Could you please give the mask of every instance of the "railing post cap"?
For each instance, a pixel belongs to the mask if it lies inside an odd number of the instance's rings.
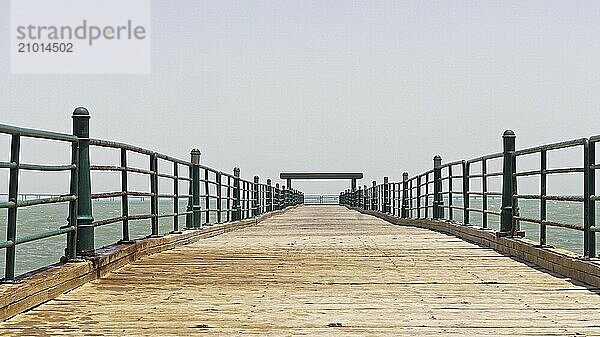
[[[234,167],[233,171],[235,176],[238,177],[239,177],[240,172],[240,168],[238,167]]]
[[[73,118],[77,117],[78,118],[90,118],[89,111],[84,107],[77,107],[73,112]]]
[[[259,181],[259,177],[260,176],[256,175],[254,177],[254,182],[258,182]]]
[[[408,177],[409,173],[407,172],[403,172],[402,176],[403,174],[403,177]]]
[[[193,149],[192,149],[190,153],[191,155],[191,161],[193,165],[199,165],[200,163],[200,157],[201,153],[199,149],[195,148]]]
[[[504,131],[503,136],[503,138],[514,138],[516,137],[514,131],[509,129],[509,130]]]
[[[385,176],[383,179],[385,184],[386,183],[389,181],[389,177]]]
[[[266,181],[267,185],[271,185],[272,182],[271,179],[267,179]]]
[[[434,167],[436,167],[436,168],[440,166],[441,166],[442,159],[441,156],[437,155],[433,158],[434,163]]]

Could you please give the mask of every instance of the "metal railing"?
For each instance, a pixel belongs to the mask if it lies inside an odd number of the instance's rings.
[[[374,181],[371,187],[363,186],[355,190],[347,190],[339,194],[340,204],[383,213],[409,219],[443,219],[453,221],[457,220],[466,225],[473,225],[472,217],[473,213],[481,214],[481,220],[478,224],[484,230],[490,230],[490,216],[497,216],[499,224],[498,236],[523,236],[520,226],[521,221],[539,225],[539,245],[548,246],[547,227],[554,227],[583,232],[583,258],[596,258],[596,234],[599,230],[595,225],[595,201],[600,199],[595,193],[595,175],[600,166],[595,160],[595,146],[600,140],[600,136],[578,139],[519,150],[515,150],[515,133],[507,129],[503,136],[503,151],[467,160],[456,161],[443,164],[440,156],[435,156],[433,169],[411,177],[405,171],[402,175],[403,179],[399,182],[390,182],[386,176],[382,184],[378,184]],[[582,212],[583,224],[555,221],[548,220],[548,200],[560,202],[573,202],[583,204]],[[582,175],[582,195],[553,195],[548,193],[548,176],[578,174]],[[584,164],[558,168],[548,168],[548,153],[568,149],[578,149]],[[520,194],[517,187],[520,179],[534,176],[539,178],[539,193],[531,194]],[[526,156],[538,156],[539,167],[532,170],[517,170],[517,159]],[[523,211],[532,211],[520,208],[519,200],[538,200],[539,216],[535,217],[522,216]],[[501,178],[500,190],[492,190],[488,184],[493,177]],[[501,196],[500,209],[491,207],[490,202]],[[471,205],[472,200],[481,200],[481,207],[475,207]],[[491,162],[496,162],[501,169],[489,169]],[[481,187],[477,191],[472,188],[474,181]],[[477,173],[472,171],[472,167],[478,167]],[[455,188],[456,183],[462,187]]]
[[[262,184],[256,175],[252,181],[240,178],[240,168],[234,168],[232,175],[200,164],[200,150],[192,149],[190,161],[179,159],[147,149],[123,143],[89,138],[89,114],[86,108],[76,108],[73,114],[73,135],[22,128],[0,124],[0,134],[11,135],[10,162],[0,162],[0,169],[9,169],[9,177],[7,201],[0,201],[0,208],[7,208],[7,240],[0,242],[0,249],[6,249],[6,260],[3,283],[15,282],[16,245],[66,234],[66,247],[64,261],[77,261],[95,255],[94,230],[98,227],[120,223],[122,228],[120,243],[131,243],[129,221],[149,219],[151,226],[149,237],[159,237],[159,222],[164,218],[172,218],[172,233],[180,233],[180,218],[185,216],[185,229],[199,229],[206,225],[246,219],[291,206],[303,203],[304,195],[299,191],[271,184],[271,179]],[[69,214],[65,224],[56,229],[21,237],[17,236],[17,212],[20,207],[59,203],[69,202]],[[19,170],[52,171],[70,171],[70,193],[66,195],[29,199],[19,197]],[[20,162],[20,145],[22,137],[27,137],[71,143],[71,163],[63,165],[40,165]],[[90,173],[95,171],[102,172],[120,172],[121,190],[93,194]],[[121,200],[121,214],[115,217],[97,220],[93,217],[92,200],[115,199]],[[120,152],[120,165],[90,165],[90,147],[113,149]],[[146,197],[150,199],[149,213],[130,214],[129,201],[130,197]],[[134,191],[128,183],[130,173],[146,176],[149,180],[150,191]],[[130,153],[148,157],[148,167],[136,167],[127,163]],[[159,204],[161,200],[170,200],[173,204],[172,213],[160,214]],[[160,179],[172,181],[172,193],[159,193]],[[180,212],[179,203],[180,199],[187,200],[187,209]],[[188,191],[181,193],[179,182],[187,182]],[[172,171],[160,170],[168,165]]]
[[[7,201],[0,202],[0,208],[7,208],[6,241],[0,241],[0,249],[5,249],[5,261],[4,280],[11,282],[15,276],[15,268],[16,246],[29,242],[66,234],[66,257],[73,260],[76,255],[75,243],[76,239],[76,224],[78,185],[79,158],[79,142],[77,136],[38,130],[28,129],[5,125],[0,125],[0,134],[6,134],[11,136],[9,162],[0,162],[0,169],[9,169],[9,176]],[[66,223],[55,230],[44,231],[32,235],[17,237],[17,210],[21,207],[58,203],[69,202],[69,215]],[[21,170],[42,171],[70,171],[70,193],[67,195],[37,198],[28,200],[19,200],[19,174]],[[62,165],[47,165],[22,163],[20,159],[21,155],[21,140],[25,137],[71,143],[71,163]]]
[[[304,204],[309,205],[320,205],[318,204],[327,205],[337,205],[339,202],[339,196],[336,194],[307,194],[305,195],[304,196]]]

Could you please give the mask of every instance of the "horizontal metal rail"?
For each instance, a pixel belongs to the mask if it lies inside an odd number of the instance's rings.
[[[159,225],[164,219],[172,219],[172,233],[180,232],[180,218],[184,217],[185,229],[200,229],[206,225],[245,219],[303,203],[304,195],[299,191],[271,184],[269,179],[266,184],[260,182],[258,175],[252,180],[241,178],[239,169],[234,169],[233,173],[225,172],[200,164],[200,152],[193,149],[189,161],[125,143],[99,139],[89,138],[89,112],[84,108],[77,108],[73,113],[73,135],[23,128],[0,124],[0,134],[11,135],[10,161],[0,161],[0,169],[10,170],[7,200],[0,202],[0,209],[8,209],[7,240],[0,242],[0,249],[6,250],[6,263],[3,280],[10,283],[15,279],[16,245],[66,234],[66,261],[74,261],[81,256],[93,256],[95,252],[94,228],[121,223],[121,243],[131,242],[129,227],[130,221],[147,221],[151,224],[150,237],[160,236]],[[42,231],[21,237],[17,235],[17,212],[19,208],[58,203],[69,203],[68,223],[55,230]],[[67,164],[36,164],[20,162],[20,143],[22,137],[69,142],[71,146],[71,162]],[[27,200],[28,195],[18,194],[19,174],[21,170],[49,172],[70,171],[69,193],[65,195],[33,194],[34,198]],[[115,172],[121,184],[121,191],[96,192],[92,190],[92,176],[93,172]],[[120,201],[120,215],[104,219],[94,219],[92,201],[109,202],[105,199]],[[104,148],[119,151],[121,159],[118,165],[99,163],[92,165],[90,161],[90,148]],[[150,184],[149,190],[134,191],[128,183],[130,173],[146,176]],[[148,199],[147,214],[136,206],[136,214],[130,214],[130,202],[134,198]],[[130,154],[146,156],[148,160],[148,167],[136,167],[127,163]],[[165,181],[171,181],[172,189],[165,191],[159,190]],[[165,212],[162,202],[171,201],[170,210]],[[185,210],[181,209],[181,200],[187,200]],[[187,185],[184,192],[180,187],[180,183]]]
[[[583,254],[585,258],[596,257],[595,233],[600,231],[600,227],[595,227],[595,202],[600,199],[595,192],[595,175],[600,166],[595,160],[595,144],[600,142],[600,135],[544,145],[518,150],[514,149],[515,137],[513,131],[507,131],[503,137],[504,146],[503,151],[471,159],[454,161],[441,164],[441,158],[435,156],[433,169],[411,177],[405,171],[402,181],[390,182],[386,176],[380,185],[374,181],[372,186],[363,186],[355,190],[342,191],[339,196],[340,204],[385,213],[404,218],[424,218],[458,220],[464,224],[478,224],[484,229],[489,229],[489,216],[498,216],[500,225],[499,232],[508,236],[521,235],[520,221],[540,225],[539,243],[543,246],[547,245],[546,226],[583,231]],[[576,203],[583,204],[583,224],[573,224],[547,220],[547,201]],[[548,176],[563,174],[582,174],[583,195],[555,195],[548,193]],[[549,168],[547,157],[548,151],[560,151],[565,149],[581,149],[584,163],[569,167]],[[530,194],[518,193],[518,182],[520,178],[536,176],[540,178],[540,193]],[[532,169],[517,171],[516,157],[538,155],[540,167]],[[524,204],[519,204],[519,200],[539,201],[539,218],[522,216]],[[502,177],[502,191],[490,191],[488,178]],[[496,197],[501,197],[501,210],[490,208],[490,202]],[[490,170],[489,164],[494,161],[503,165],[501,170]],[[481,215],[476,223],[472,223],[471,213],[477,213]],[[481,189],[476,191],[471,188],[476,181]],[[474,201],[481,203],[481,207],[472,207]],[[476,164],[477,172],[472,169]]]

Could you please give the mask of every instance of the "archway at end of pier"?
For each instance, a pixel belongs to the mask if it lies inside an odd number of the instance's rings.
[[[282,172],[280,175],[280,179],[285,180],[287,189],[292,188],[292,180],[349,180],[349,186],[352,190],[356,190],[358,180],[363,178],[363,173],[359,172]],[[338,195],[328,194],[318,194],[313,195],[309,194],[305,194],[305,204],[338,204],[339,200]]]
[[[292,180],[350,180],[350,188],[356,189],[356,181],[363,178],[363,173],[335,172],[282,172],[279,179],[286,180],[286,187],[291,189],[292,185]]]

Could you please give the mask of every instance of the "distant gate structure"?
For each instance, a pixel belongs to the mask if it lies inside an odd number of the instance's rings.
[[[363,173],[333,172],[288,172],[286,173],[280,173],[280,179],[286,180],[286,184],[288,189],[292,187],[291,181],[295,179],[296,180],[339,180],[341,179],[350,180],[352,190],[356,190],[356,181],[363,178]]]

